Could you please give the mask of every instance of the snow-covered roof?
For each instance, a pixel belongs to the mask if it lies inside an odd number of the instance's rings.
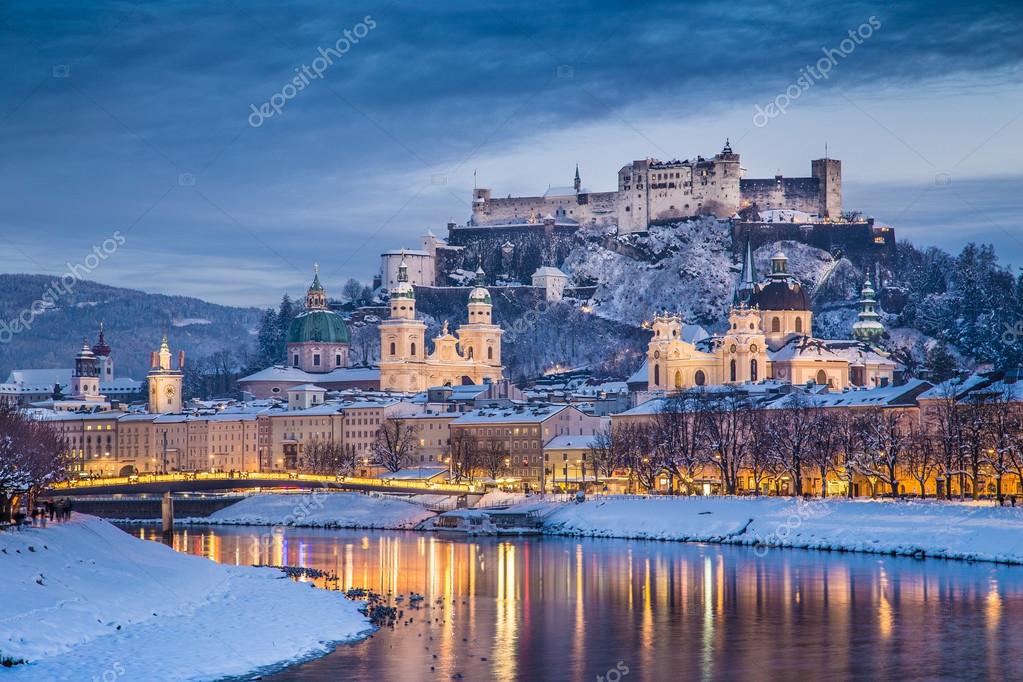
[[[556,267],[548,266],[539,267],[533,274],[532,277],[539,277],[543,276],[550,277],[559,277],[567,279],[568,275]]]
[[[594,445],[597,438],[597,434],[589,435],[563,435],[557,436],[549,440],[544,446],[545,449],[587,449]]]
[[[915,402],[909,399],[916,396],[922,388],[930,386],[928,382],[918,379],[913,379],[902,385],[893,385],[868,389],[851,389],[839,392],[826,391],[814,394],[792,393],[776,400],[765,406],[769,409],[791,407],[797,400],[801,400],[807,405],[819,407],[877,407]]]
[[[55,383],[59,383],[63,388],[70,385],[73,372],[73,368],[53,368],[51,369],[15,369],[11,371],[3,385],[18,385],[21,389],[30,388],[40,390],[44,388],[52,390]],[[109,381],[101,380],[100,384],[101,394],[104,389],[115,392],[124,391],[136,391],[142,386],[142,382],[128,377],[118,377]]]
[[[627,383],[643,383],[649,380],[649,366],[648,360],[644,359],[643,363],[640,366],[627,380]]]
[[[310,373],[294,367],[274,366],[259,371],[253,374],[240,379],[239,382],[271,381],[297,381],[305,383],[322,383],[356,381],[368,381],[379,380],[380,372],[379,368],[341,368],[325,373]]]
[[[493,423],[540,423],[554,416],[563,410],[568,409],[570,405],[558,404],[556,405],[534,406],[523,406],[496,408],[483,408],[467,412],[450,423],[454,425],[467,425]]]
[[[574,186],[549,186],[543,195],[544,197],[555,196],[574,196],[577,194],[584,194],[589,193],[589,190],[585,188],[581,188],[577,191]]]
[[[288,388],[288,393],[295,392],[326,392],[326,389],[311,383],[302,384]]]

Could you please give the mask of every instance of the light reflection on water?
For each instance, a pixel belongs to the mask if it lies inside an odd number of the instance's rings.
[[[1023,567],[849,554],[775,550],[760,558],[747,548],[636,541],[544,538],[484,539],[395,532],[294,529],[268,536],[267,529],[250,527],[193,527],[176,531],[170,543],[177,550],[232,564],[256,563],[313,567],[338,575],[334,588],[363,587],[386,594],[423,593],[426,607],[403,614],[414,621],[278,674],[270,679],[445,680],[459,672],[464,680],[594,680],[622,662],[631,671],[621,680],[732,679],[964,679],[1017,677],[1023,642],[1018,634],[1023,618]],[[156,528],[133,528],[141,538],[160,540]],[[325,580],[301,578],[325,586]]]

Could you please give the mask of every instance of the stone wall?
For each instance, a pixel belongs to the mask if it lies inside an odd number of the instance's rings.
[[[556,225],[552,226],[536,225],[493,226],[449,226],[448,243],[463,247],[458,256],[453,256],[445,264],[437,263],[437,282],[449,282],[447,275],[455,269],[475,270],[479,262],[487,274],[487,282],[492,283],[502,276],[513,281],[531,285],[531,275],[542,265],[559,265],[564,261],[575,244],[574,236],[579,227],[572,225]]]
[[[772,223],[732,221],[732,252],[737,259],[744,250],[747,238],[751,239],[754,249],[769,243],[786,240],[797,241],[836,254],[840,253],[861,268],[876,262],[886,263],[894,256],[896,244],[894,229],[886,226],[875,226],[872,218],[864,221],[845,223]]]

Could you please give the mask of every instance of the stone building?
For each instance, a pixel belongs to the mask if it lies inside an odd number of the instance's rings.
[[[710,213],[720,218],[732,217],[742,208],[756,204],[765,209],[792,209],[815,215],[819,221],[840,221],[842,217],[841,161],[828,158],[812,160],[809,177],[785,178],[780,173],[768,179],[745,178],[739,154],[734,152],[727,140],[721,151],[709,159],[699,156],[695,159],[663,161],[651,158],[633,161],[619,170],[617,192],[591,193],[581,188],[577,173],[574,187],[550,188],[542,196],[494,198],[489,188],[474,188],[471,225],[493,225],[503,221],[537,222],[548,213],[558,220],[569,219],[580,225],[617,225],[619,234],[645,232],[651,222],[676,220]]]
[[[397,284],[390,293],[390,317],[380,323],[380,389],[391,391],[417,392],[433,386],[491,382],[500,381],[504,372],[501,363],[501,337],[504,331],[492,321],[492,302],[490,293],[483,285],[484,272],[477,270],[477,286],[470,291],[467,305],[468,323],[460,326],[455,335],[449,334],[446,320],[441,335],[433,340],[433,351],[428,353],[425,339],[426,325],[415,317],[416,307],[415,289],[408,280],[407,266],[400,265]]]
[[[151,368],[148,374],[149,398],[148,409],[150,413],[167,413],[176,414],[182,411],[182,392],[184,357],[184,351],[179,352],[177,368],[172,367],[171,354],[166,334],[162,341],[159,351],[151,354]]]
[[[894,380],[896,365],[882,352],[859,340],[820,340],[812,336],[812,311],[808,294],[800,282],[788,273],[786,256],[779,251],[772,259],[771,272],[762,282],[757,280],[751,248],[748,243],[742,270],[728,318],[728,331],[693,344],[683,338],[681,317],[667,314],[654,317],[653,336],[647,348],[648,390],[680,390],[698,386],[752,383],[768,379],[791,384],[813,383],[834,388],[886,386]]]

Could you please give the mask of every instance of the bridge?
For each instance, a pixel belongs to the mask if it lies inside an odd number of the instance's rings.
[[[151,493],[206,492],[260,488],[301,489],[341,490],[403,494],[455,495],[480,494],[484,492],[482,485],[458,483],[439,483],[421,479],[390,479],[335,476],[311,474],[255,472],[215,473],[142,474],[132,476],[74,480],[54,484],[48,490],[48,494],[70,496]]]

